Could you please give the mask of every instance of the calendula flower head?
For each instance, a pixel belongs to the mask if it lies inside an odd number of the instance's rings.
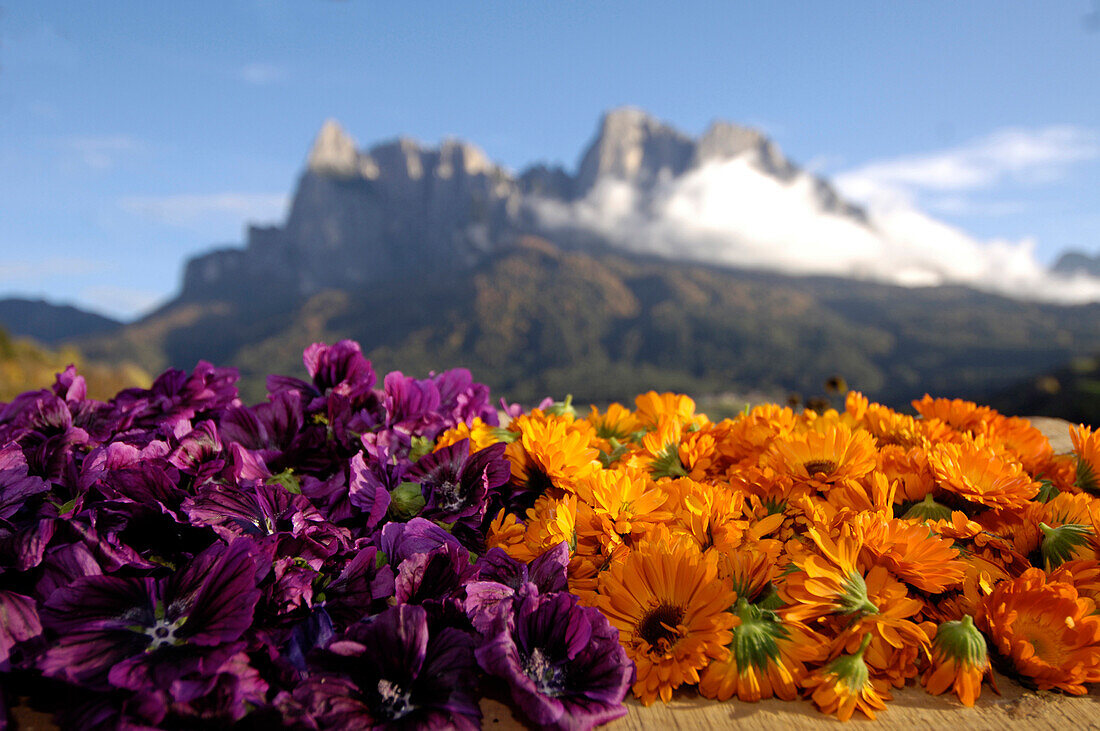
[[[680,446],[682,435],[682,423],[672,418],[663,418],[642,438],[641,449],[631,463],[644,467],[656,479],[686,477],[689,473],[680,459]]]
[[[825,618],[825,626],[837,631],[830,657],[836,657],[841,651],[854,652],[862,640],[870,638],[863,659],[876,676],[898,687],[904,686],[907,680],[917,674],[917,660],[927,653],[930,628],[926,629],[913,620],[923,607],[922,601],[910,596],[906,587],[881,566],[874,566],[866,574],[864,580],[869,601],[880,611],[837,617]]]
[[[644,472],[623,467],[596,471],[576,483],[577,494],[591,507],[591,520],[578,525],[578,532],[582,535],[589,535],[602,544],[605,551],[618,544],[632,545],[634,539],[652,529],[653,524],[671,519],[672,515],[660,509],[666,499],[666,494]]]
[[[486,536],[486,550],[496,547],[503,549],[512,557],[526,563],[534,558],[525,543],[526,526],[518,520],[516,516],[502,508],[491,521]]]
[[[1073,446],[1073,453],[1076,459],[1076,473],[1075,486],[1083,491],[1095,494],[1100,493],[1100,431],[1095,431],[1090,427],[1081,425],[1070,428],[1070,435]]]
[[[1086,493],[1061,493],[1051,499],[1043,505],[1043,520],[1039,527],[1043,530],[1042,551],[1049,569],[1064,561],[1076,559],[1090,559],[1100,557],[1100,499]]]
[[[1063,563],[1055,569],[1049,572],[1048,581],[1053,582],[1065,582],[1074,586],[1080,597],[1087,597],[1100,605],[1100,560],[1091,558],[1069,560]]]
[[[951,688],[965,706],[972,707],[980,695],[983,678],[993,683],[993,677],[984,636],[976,627],[971,616],[967,614],[960,619],[944,622],[939,625],[932,643],[931,663],[922,676],[922,682],[930,694],[939,695]]]
[[[1005,450],[1021,463],[1028,472],[1033,475],[1041,473],[1054,456],[1054,450],[1047,438],[1026,419],[1018,417],[1009,417],[998,415],[980,424],[978,433],[984,435],[990,443]]]
[[[1042,569],[1034,568],[1026,571],[1018,578],[1001,582],[980,604],[976,622],[990,637],[998,652],[1011,661],[1018,673],[1031,679],[1039,690],[1056,688],[1075,695],[1086,693],[1084,683],[1100,682],[1100,616],[1095,615],[1096,606],[1092,600],[1080,596],[1072,583],[1048,580]]]
[[[930,492],[923,499],[910,505],[901,517],[906,520],[912,520],[920,522],[946,520],[950,520],[953,511],[948,507],[937,502]]]
[[[782,542],[772,539],[764,539],[743,543],[739,550],[719,552],[719,575],[729,579],[738,596],[752,602],[757,601],[771,585],[781,572],[779,562],[782,551]]]
[[[1092,526],[1070,523],[1066,523],[1056,527],[1048,526],[1044,521],[1038,524],[1043,535],[1041,548],[1044,566],[1049,570],[1056,568],[1068,560],[1095,557],[1095,551],[1091,545],[1095,537]]]
[[[885,475],[889,480],[898,484],[898,488],[895,494],[895,500],[900,503],[909,503],[922,500],[933,494],[935,487],[935,477],[928,460],[924,447],[912,447],[908,448],[891,444],[879,447],[877,470]]]
[[[620,633],[620,640],[637,666],[637,680],[633,691],[643,704],[649,705],[659,697],[668,703],[674,689],[683,684],[698,683],[699,673],[713,660],[727,657],[734,617],[728,610],[736,598],[728,583],[719,579],[715,556],[705,556],[691,541],[674,539],[663,527],[657,527],[653,541],[643,542],[621,561],[613,563],[599,577],[596,604]]]
[[[683,394],[667,393],[658,394],[653,390],[635,397],[635,416],[642,428],[648,430],[656,428],[662,420],[670,420],[678,422],[682,427],[699,426],[706,422],[706,417],[695,413],[696,403],[689,397]]]
[[[760,457],[768,448],[773,440],[790,433],[795,427],[798,418],[792,409],[772,404],[755,406],[747,413],[736,418],[725,431],[722,439],[717,442],[717,449],[727,462],[739,467],[750,467],[756,465]]]
[[[800,623],[782,620],[775,612],[756,606],[741,597],[735,608],[736,621],[727,659],[713,661],[705,670],[699,684],[700,693],[706,697],[724,701],[736,695],[742,701],[752,702],[773,697],[794,701],[799,691],[800,684],[806,674],[806,663],[820,659],[822,642],[820,637]]]
[[[680,442],[678,450],[679,461],[688,475],[693,479],[701,481],[720,477],[725,471],[725,464],[717,450],[715,435],[710,424],[696,431],[690,431],[684,434]]]
[[[527,511],[525,543],[531,555],[536,556],[564,541],[569,545],[571,552],[576,550],[578,542],[577,530],[578,508],[578,499],[576,495],[567,495],[557,498],[546,495],[538,499],[534,506]]]
[[[798,570],[788,575],[780,588],[780,596],[787,605],[784,615],[794,620],[804,621],[835,614],[850,620],[864,615],[877,613],[880,609],[868,598],[867,583],[855,564],[862,544],[849,533],[843,533],[835,541],[811,527],[807,532],[815,544],[817,551],[792,560]]]
[[[876,711],[886,710],[885,701],[891,698],[888,689],[876,687],[862,657],[870,640],[868,636],[854,654],[841,656],[805,679],[802,684],[810,693],[812,700],[823,713],[836,716],[840,721],[848,721],[857,709],[873,721]]]
[[[883,566],[899,579],[921,591],[935,594],[958,585],[963,579],[965,566],[951,540],[940,537],[923,525],[900,519],[888,519],[877,513],[863,513],[858,522],[862,534],[863,550],[861,557],[865,564],[877,564]]]
[[[1019,509],[1037,494],[1040,485],[1024,470],[1022,465],[1008,454],[999,452],[987,443],[983,436],[957,444],[937,444],[929,452],[929,461],[940,488],[973,505],[997,509]]]
[[[503,427],[493,426],[485,422],[480,418],[476,418],[469,424],[462,422],[440,434],[437,439],[432,451],[437,451],[467,438],[470,440],[470,453],[479,451],[491,445],[502,441],[509,442],[516,438],[517,434]]]
[[[914,408],[924,419],[938,419],[960,431],[975,433],[981,430],[982,424],[997,417],[997,412],[991,408],[980,406],[973,402],[958,399],[934,398],[926,394],[923,399],[911,402]]]
[[[821,430],[811,429],[800,433],[796,432],[775,441],[764,457],[765,463],[777,472],[790,475],[794,481],[810,485],[813,489],[824,492],[836,486],[859,481],[876,467],[876,451],[870,434],[864,431],[853,431],[841,423],[822,424]]]
[[[546,494],[562,494],[573,491],[575,481],[599,469],[598,450],[589,446],[589,433],[564,417],[546,418],[536,414],[518,417],[508,427],[519,433],[519,438],[507,446],[505,453],[512,466],[513,495],[510,501],[517,512],[522,512],[533,505],[538,498]]]
[[[754,540],[768,533],[754,530],[760,523],[745,513],[745,496],[722,485],[712,486],[696,482],[687,477],[676,480],[662,482],[661,487],[667,496],[664,508],[673,517],[668,526],[673,535],[689,537],[703,551],[727,554],[738,550],[746,540]]]

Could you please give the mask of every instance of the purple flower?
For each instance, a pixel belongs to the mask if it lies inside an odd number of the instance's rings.
[[[165,579],[94,576],[81,578],[51,594],[41,613],[44,626],[57,633],[57,641],[40,657],[39,666],[45,674],[93,687],[113,686],[137,691],[163,687],[187,674],[217,674],[224,662],[241,650],[240,636],[250,627],[259,595],[254,543],[241,538],[227,547],[219,542],[193,560],[186,568]]]
[[[113,418],[120,429],[147,429],[160,428],[192,419],[201,414],[216,415],[239,403],[235,384],[240,376],[235,368],[217,368],[205,361],[200,361],[191,374],[175,369],[167,370],[156,379],[150,389],[128,389],[119,393],[113,401]]]
[[[324,608],[339,626],[348,625],[382,609],[387,599],[394,596],[394,570],[389,564],[380,565],[378,548],[367,546],[358,551],[351,560],[346,563],[338,575],[322,587]]]
[[[372,460],[368,465],[362,453],[358,453],[350,460],[349,471],[348,501],[362,513],[365,519],[365,527],[369,529],[374,528],[385,516],[390,504],[390,491],[400,483],[400,472],[395,465],[389,465]]]
[[[41,634],[42,630],[35,600],[30,597],[10,591],[0,590],[0,671],[7,670],[9,658],[14,647]]]
[[[374,398],[373,390],[375,375],[371,364],[362,354],[359,344],[350,340],[343,340],[331,346],[323,343],[313,343],[303,352],[303,363],[313,382],[309,384],[298,379],[282,376],[269,376],[266,382],[271,395],[289,391],[294,391],[304,394],[310,401],[307,408],[311,412],[324,411],[326,395],[333,394],[346,398],[355,409],[366,407]]]
[[[249,536],[261,541],[282,536],[302,537],[309,536],[325,543],[335,543],[347,538],[345,531],[329,523],[311,502],[304,496],[291,493],[284,486],[261,484],[240,487],[213,484],[203,487],[195,497],[184,501],[182,511],[187,514],[192,524],[211,527],[226,542],[241,536]]]
[[[242,719],[252,707],[264,705],[268,685],[261,677],[258,671],[249,664],[247,655],[239,653],[228,660],[216,673],[182,678],[172,681],[167,690],[172,702],[170,708],[172,714],[182,718],[207,724],[228,723]]]
[[[505,444],[501,443],[491,445],[471,455],[469,451],[469,439],[464,439],[423,456],[408,472],[407,479],[420,484],[426,503],[423,513],[424,518],[452,524],[461,520],[476,526],[484,516],[488,494],[507,483],[510,478],[510,467],[504,456]]]
[[[451,545],[457,548],[461,547],[459,541],[451,534],[433,522],[418,517],[412,519],[406,523],[390,522],[384,525],[381,532],[380,547],[391,565],[398,565],[408,558],[419,553],[427,553],[445,545]]]
[[[395,599],[400,604],[419,604],[433,600],[437,601],[457,598],[467,584],[477,577],[477,569],[471,565],[469,555],[465,548],[448,543],[428,553],[414,554],[400,563],[395,581]]]
[[[487,639],[476,651],[477,661],[486,672],[505,679],[509,684],[513,700],[530,720],[542,727],[558,729],[588,729],[626,715],[622,702],[635,680],[634,666],[619,643],[617,632],[597,609],[578,605],[576,596],[563,593],[546,596],[522,590],[514,600],[512,621],[500,624],[497,634]]]
[[[357,729],[394,728],[423,729],[444,728],[477,729],[481,718],[476,692],[476,667],[473,656],[474,640],[466,633],[451,627],[430,631],[427,612],[419,606],[404,605],[391,608],[349,630],[345,639],[334,642],[318,657],[317,664],[321,671],[297,692],[322,727]]]
[[[197,486],[210,481],[224,469],[226,462],[223,456],[223,447],[214,421],[203,421],[179,440],[179,444],[168,457],[168,462],[184,473],[192,477],[192,484]]]
[[[0,521],[7,521],[13,517],[30,497],[47,492],[50,485],[42,478],[29,475],[27,462],[21,449],[15,443],[9,443],[0,448]]]
[[[462,423],[470,424],[477,418],[490,425],[497,426],[499,422],[496,410],[489,401],[489,388],[482,384],[474,382],[470,371],[461,367],[440,373],[432,378],[440,394],[440,411],[445,416],[446,428]]]
[[[513,597],[523,589],[533,593],[548,594],[568,591],[568,577],[567,572],[569,557],[568,545],[564,542],[546,551],[526,565],[512,558],[501,548],[495,546],[477,561],[479,572],[478,580],[467,585],[464,606],[475,628],[484,635],[493,632],[497,622],[508,618]]]

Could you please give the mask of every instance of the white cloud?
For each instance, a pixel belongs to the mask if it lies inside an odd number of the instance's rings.
[[[1043,183],[1062,177],[1068,165],[1100,157],[1100,136],[1094,131],[1070,125],[1060,125],[1034,129],[1006,128],[968,144],[947,150],[919,155],[910,155],[866,164],[836,176],[837,186],[850,197],[865,198],[883,190],[911,195],[923,191],[969,191],[990,188],[1002,182]]]
[[[275,64],[260,62],[251,62],[241,67],[237,73],[237,77],[241,80],[252,85],[263,86],[274,84],[286,79],[287,73],[284,67]]]
[[[282,219],[289,201],[288,195],[282,194],[228,192],[212,194],[186,194],[159,196],[131,196],[120,199],[119,204],[123,209],[156,221],[173,225],[187,227],[215,218],[222,219],[229,217],[239,220],[254,221],[270,221]]]
[[[105,170],[114,167],[121,159],[145,152],[147,148],[144,142],[126,135],[110,135],[108,136],[80,136],[64,138],[60,141],[63,147],[75,153],[87,167],[98,170]]]
[[[960,283],[1017,297],[1070,302],[1100,300],[1100,280],[1081,277],[1071,279],[1051,276],[1035,257],[1035,241],[980,240],[929,216],[913,205],[910,196],[884,183],[873,190],[884,195],[866,197],[868,223],[826,209],[816,191],[814,178],[804,172],[786,183],[763,172],[749,152],[738,157],[714,162],[658,184],[651,193],[643,194],[626,181],[603,179],[584,199],[570,204],[540,199],[534,205],[534,212],[547,227],[593,229],[624,249],[662,256],[800,274],[851,276],[914,286]],[[989,163],[986,168],[1017,170],[1067,157],[1063,155],[1033,153],[1033,146],[1002,142],[1001,149],[1015,150],[1015,162]],[[939,180],[930,172],[922,180]],[[919,179],[915,171],[905,179]]]

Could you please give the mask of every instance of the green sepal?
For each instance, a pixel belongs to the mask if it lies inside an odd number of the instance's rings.
[[[390,492],[391,500],[388,512],[392,519],[400,521],[407,521],[417,516],[426,504],[426,500],[423,495],[421,486],[413,482],[402,482]]]
[[[1091,526],[1070,523],[1053,528],[1040,521],[1039,527],[1043,534],[1041,549],[1045,565],[1048,570],[1056,568],[1066,561],[1074,557],[1076,549],[1087,544],[1092,534]]]
[[[413,436],[411,439],[411,445],[409,457],[412,462],[418,461],[419,459],[432,451],[434,447],[434,441],[422,436]]]
[[[940,650],[945,657],[974,666],[984,667],[987,661],[987,647],[985,639],[981,632],[975,627],[972,617],[967,614],[960,620],[945,621],[939,625],[933,643],[934,648]]]
[[[290,493],[300,495],[301,493],[300,482],[291,469],[287,468],[281,472],[271,476],[267,481],[267,485],[276,484],[280,485]]]
[[[912,505],[902,516],[903,519],[914,519],[922,521],[935,520],[950,520],[952,512],[950,508],[935,501],[930,492],[923,500]]]

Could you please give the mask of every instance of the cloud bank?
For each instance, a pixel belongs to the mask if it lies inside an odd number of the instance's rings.
[[[1015,297],[1070,303],[1100,300],[1100,279],[1052,275],[1037,259],[1035,240],[979,239],[922,211],[915,194],[925,190],[961,192],[992,186],[1010,175],[1046,181],[1069,165],[1098,156],[1096,136],[1076,128],[1054,127],[1035,131],[1005,130],[971,145],[926,156],[913,156],[870,164],[837,177],[837,185],[846,198],[865,207],[867,220],[832,211],[815,177],[803,172],[786,182],[764,172],[752,152],[728,159],[712,161],[644,192],[625,180],[603,178],[583,200],[570,203],[541,199],[534,204],[535,214],[547,228],[594,230],[621,248],[647,254],[801,274],[848,276],[911,286],[959,284]]]

